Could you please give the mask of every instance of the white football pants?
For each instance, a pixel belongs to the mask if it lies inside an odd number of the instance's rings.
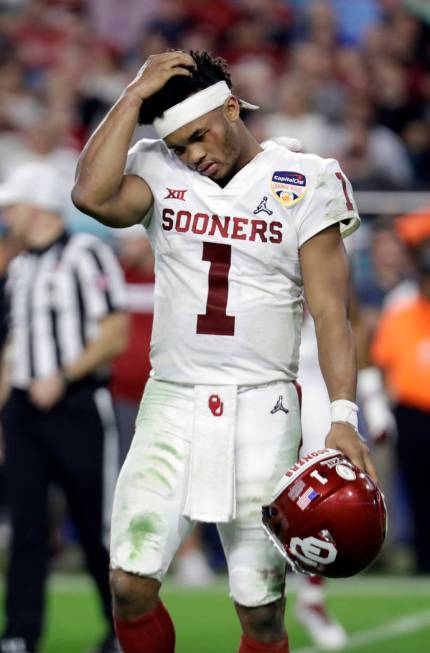
[[[194,524],[183,515],[188,483],[194,404],[193,387],[151,380],[147,383],[137,419],[134,439],[118,480],[113,507],[111,542],[111,567],[162,581],[176,552]],[[292,382],[274,382],[260,386],[239,387],[237,394],[235,436],[235,468],[236,518],[227,523],[219,523],[218,527],[228,566],[231,597],[240,604],[249,607],[264,605],[280,598],[284,594],[285,562],[265,535],[261,525],[261,506],[270,501],[273,489],[287,469],[296,461],[301,438],[300,411],[296,387]]]

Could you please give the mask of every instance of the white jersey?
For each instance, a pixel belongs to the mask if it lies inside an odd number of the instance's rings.
[[[303,283],[299,260],[299,249],[308,239],[329,226],[338,223],[344,236],[354,231],[360,224],[350,185],[335,160],[308,154],[295,153],[270,141],[263,144],[263,150],[234,176],[223,189],[212,180],[188,168],[159,140],[143,140],[136,144],[129,153],[126,173],[142,177],[150,187],[154,198],[153,207],[145,223],[154,249],[156,278],[154,301],[154,320],[151,347],[151,362],[155,379],[181,383],[254,385],[279,380],[295,380],[297,373],[303,305]]]

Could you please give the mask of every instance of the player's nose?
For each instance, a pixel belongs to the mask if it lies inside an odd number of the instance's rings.
[[[186,154],[187,162],[190,166],[197,168],[200,163],[205,159],[206,153],[200,144],[190,144],[187,148]]]

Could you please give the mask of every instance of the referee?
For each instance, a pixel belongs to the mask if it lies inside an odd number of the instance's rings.
[[[21,166],[0,188],[0,204],[5,222],[12,235],[24,239],[25,251],[15,258],[9,267],[7,285],[10,305],[9,340],[11,391],[1,413],[5,442],[5,469],[12,528],[6,599],[6,623],[0,646],[0,653],[34,653],[42,631],[48,556],[47,491],[51,481],[61,486],[67,498],[70,515],[76,525],[88,568],[96,583],[107,626],[106,636],[93,653],[115,653],[119,650],[112,624],[108,572],[109,559],[106,546],[113,488],[116,479],[118,460],[118,439],[109,391],[106,365],[125,348],[127,339],[127,318],[123,310],[124,289],[122,275],[116,259],[109,248],[95,236],[86,234],[68,235],[61,217],[66,197],[62,181],[52,167],[38,161]]]

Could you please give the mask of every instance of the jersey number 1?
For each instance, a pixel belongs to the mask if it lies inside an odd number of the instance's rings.
[[[197,315],[197,324],[196,333],[200,334],[233,336],[235,329],[235,317],[226,315],[226,310],[228,298],[228,277],[231,264],[231,246],[224,244],[204,242],[202,260],[210,262],[208,281],[208,292],[206,308],[206,313]]]

